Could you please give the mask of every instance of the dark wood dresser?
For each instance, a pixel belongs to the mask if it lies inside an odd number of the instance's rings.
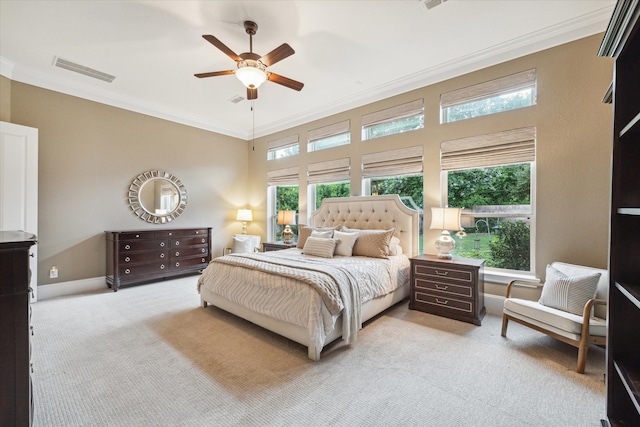
[[[30,426],[32,422],[32,404],[30,348],[30,281],[29,250],[37,241],[35,235],[18,231],[0,231],[0,426]]]
[[[211,259],[211,228],[183,228],[181,229],[106,231],[107,256],[106,261],[106,284],[115,291],[122,285],[145,282],[176,276],[197,273],[206,268]]]
[[[410,297],[409,308],[458,320],[480,325],[486,311],[484,303],[484,285],[483,276],[484,260],[455,257],[450,260],[439,259],[436,255],[422,255],[411,258]]]

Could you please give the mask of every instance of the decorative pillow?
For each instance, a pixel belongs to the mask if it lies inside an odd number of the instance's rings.
[[[584,307],[588,300],[595,297],[601,273],[592,273],[578,276],[570,277],[561,272],[550,265],[546,266],[546,277],[539,303],[543,305],[565,311],[581,316],[583,315]]]
[[[403,253],[402,247],[400,245],[400,240],[398,237],[392,236],[389,246],[389,256],[393,256],[400,255]]]
[[[253,253],[260,243],[260,237],[252,235],[235,235],[233,239],[231,251],[233,253]]]
[[[333,236],[334,231],[332,230],[322,231],[316,230],[312,230],[311,235],[311,237],[326,238],[332,238]]]
[[[353,247],[357,240],[360,232],[352,232],[348,233],[336,230],[334,233],[335,238],[339,239],[338,243],[335,250],[335,255],[352,256]]]
[[[389,254],[389,246],[391,238],[395,232],[395,227],[388,230],[359,230],[359,234],[358,238],[354,245],[352,253],[353,256],[364,256],[378,258],[386,258]],[[343,227],[342,231],[358,231],[353,229],[347,229]]]
[[[312,231],[329,231],[333,232],[337,228],[333,227],[312,227],[304,225],[299,225],[298,230],[298,239],[296,247],[300,249],[303,248],[308,237],[311,236]]]
[[[306,240],[305,244],[302,250],[302,254],[327,258],[332,258],[337,244],[338,239],[328,238],[321,238],[309,236]]]

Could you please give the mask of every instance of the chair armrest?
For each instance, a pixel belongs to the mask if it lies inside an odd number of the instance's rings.
[[[522,280],[514,279],[516,280],[511,280],[508,284],[506,290],[506,294],[505,298],[510,298],[511,290],[512,286],[515,284],[521,284],[532,287],[541,287],[544,285],[540,283],[530,282]]]
[[[584,336],[589,334],[589,329],[591,314],[592,307],[595,305],[607,305],[607,301],[605,300],[592,298],[586,302],[583,311],[583,316],[581,333],[583,337]]]

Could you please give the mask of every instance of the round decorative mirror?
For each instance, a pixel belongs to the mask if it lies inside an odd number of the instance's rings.
[[[129,188],[128,197],[128,203],[133,212],[141,219],[148,222],[156,224],[167,223],[175,219],[184,211],[187,201],[187,192],[180,180],[170,173],[163,171],[149,171],[141,174],[135,178]]]

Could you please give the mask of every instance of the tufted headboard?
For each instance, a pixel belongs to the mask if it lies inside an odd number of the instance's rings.
[[[396,228],[395,236],[399,238],[404,253],[411,257],[417,255],[419,250],[419,213],[405,206],[398,195],[359,196],[338,198],[325,198],[320,207],[312,214],[311,223],[314,227],[343,225],[350,228],[365,229],[385,229]]]

